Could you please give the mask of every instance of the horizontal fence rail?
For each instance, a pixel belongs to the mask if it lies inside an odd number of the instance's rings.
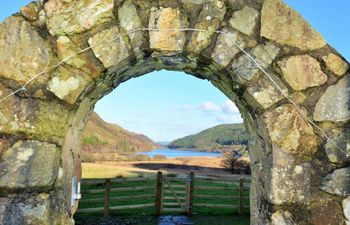
[[[77,213],[103,212],[105,217],[109,217],[111,211],[118,211],[123,210],[153,208],[156,214],[169,213],[184,213],[191,214],[195,211],[197,213],[213,208],[227,210],[241,214],[245,212],[249,212],[249,199],[250,177],[205,177],[195,176],[192,171],[187,177],[168,177],[163,175],[162,172],[158,172],[157,176],[144,178],[124,178],[106,179],[82,180],[82,196]]]

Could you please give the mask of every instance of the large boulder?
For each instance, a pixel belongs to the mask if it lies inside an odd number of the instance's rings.
[[[25,98],[21,99],[15,96],[13,96],[5,100],[7,104],[0,104],[0,129],[3,134],[25,134],[31,137],[36,137],[39,139],[60,144],[65,134],[67,126],[67,121],[69,114],[69,109],[55,102],[49,101],[44,101],[32,98]],[[0,92],[0,97],[5,96],[11,91],[5,88],[0,84],[1,91]]]

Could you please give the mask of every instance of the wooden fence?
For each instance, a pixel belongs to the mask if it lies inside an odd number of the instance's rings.
[[[199,210],[203,208],[229,209],[240,214],[249,210],[249,190],[250,178],[236,177],[238,178],[231,178],[195,177],[193,172],[189,173],[187,177],[169,177],[165,176],[159,171],[156,177],[142,178],[118,179],[82,180],[82,198],[79,204],[89,207],[83,207],[79,206],[78,213],[91,212],[104,212],[104,216],[108,217],[111,210],[116,210],[154,208],[156,214],[160,214],[173,212],[180,213],[192,214],[193,210]],[[142,200],[142,203],[134,204],[127,203],[137,199]],[[90,207],[90,205],[98,205],[98,207]]]

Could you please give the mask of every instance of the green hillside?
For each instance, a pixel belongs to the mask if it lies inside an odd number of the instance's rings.
[[[192,149],[206,151],[224,151],[236,149],[241,149],[246,147],[248,143],[247,134],[245,129],[244,124],[227,124],[225,125],[219,125],[202,131],[197,134],[188,136],[175,140],[168,145],[169,148],[182,149]]]
[[[99,156],[100,160],[104,158],[110,159],[113,155],[118,154],[130,153],[140,151],[145,151],[154,149],[159,148],[159,145],[155,143],[150,139],[146,136],[141,134],[137,134],[126,130],[119,126],[115,124],[108,123],[104,121],[94,112],[93,112],[83,132],[83,144],[81,153],[83,159],[91,158],[90,155]],[[87,161],[95,161],[91,159]]]

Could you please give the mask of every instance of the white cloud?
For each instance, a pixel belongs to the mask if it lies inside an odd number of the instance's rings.
[[[220,123],[226,124],[239,123],[243,122],[242,118],[241,118],[240,114],[230,114],[232,115],[224,114],[223,113],[221,114],[216,117],[216,121]]]
[[[229,99],[224,102],[225,103],[220,104],[210,101],[203,102],[202,104],[198,105],[185,105],[178,108],[179,110],[187,112],[190,111],[198,110],[204,112],[207,116],[208,112],[209,114],[213,114],[222,113],[227,115],[236,114],[240,114],[239,110],[238,109],[234,103],[230,100]]]
[[[209,101],[202,103],[199,108],[204,111],[209,112],[220,112],[222,111],[222,107],[221,106],[216,104],[216,103]]]
[[[217,103],[210,101],[206,101],[200,104],[196,105],[185,105],[177,108],[177,110],[180,110],[183,114],[184,115],[188,115],[195,116],[193,115],[203,116],[207,118],[208,119],[205,120],[214,122],[214,124],[226,124],[239,123],[243,122],[241,115],[238,108],[236,106],[231,100],[227,99],[225,102],[221,103]]]
[[[222,111],[227,114],[235,114],[239,113],[239,111],[235,104],[230,100],[227,100],[226,102],[222,104]]]

